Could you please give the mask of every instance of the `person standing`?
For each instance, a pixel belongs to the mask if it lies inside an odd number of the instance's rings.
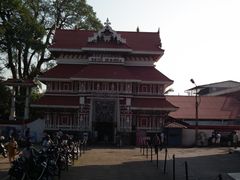
[[[154,146],[155,152],[155,154],[157,154],[159,145],[160,145],[160,139],[157,133],[156,133],[154,137],[153,136],[153,141],[152,142]]]
[[[236,132],[234,132],[233,137],[233,145],[235,149],[237,148],[238,144],[238,136]]]
[[[220,132],[217,132],[216,137],[216,145],[219,146],[220,146],[221,140],[221,136]]]
[[[10,141],[6,144],[7,149],[8,151],[9,163],[10,163],[15,160],[15,158],[17,151],[18,146],[16,141],[15,141],[14,137],[11,137]]]
[[[162,149],[165,145],[165,136],[164,132],[161,132],[160,137],[161,149],[162,151]]]

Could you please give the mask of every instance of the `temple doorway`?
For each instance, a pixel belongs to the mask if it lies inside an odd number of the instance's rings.
[[[96,100],[94,103],[94,119],[93,124],[94,136],[95,142],[100,143],[108,144],[112,144],[114,141],[114,136],[116,115],[115,110],[116,102],[111,100]]]

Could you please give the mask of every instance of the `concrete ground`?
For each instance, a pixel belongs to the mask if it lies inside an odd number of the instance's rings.
[[[223,180],[230,180],[230,177],[226,174],[240,172],[240,153],[229,153],[229,148],[169,148],[167,156],[166,174],[163,173],[165,152],[163,149],[159,154],[159,162],[157,167],[156,155],[153,155],[153,160],[151,163],[150,149],[148,152],[148,158],[146,155],[146,149],[143,155],[139,148],[134,148],[128,147],[119,149],[117,148],[109,148],[97,147],[93,148],[89,147],[89,150],[82,155],[69,170],[68,172],[63,172],[62,175],[61,180],[104,180],[126,180],[130,179],[145,180],[155,180],[160,179],[169,180],[173,180],[173,153],[175,157],[176,180],[185,180],[185,161],[188,165],[189,180],[215,180],[219,179],[219,174],[221,174]],[[0,180],[8,179],[6,177],[9,166],[7,159],[0,158]]]

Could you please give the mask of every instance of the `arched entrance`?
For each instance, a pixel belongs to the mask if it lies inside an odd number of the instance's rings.
[[[100,143],[110,144],[114,142],[114,134],[116,126],[116,114],[115,112],[116,102],[112,100],[95,100],[94,103],[94,111],[93,126],[94,136],[95,142]]]

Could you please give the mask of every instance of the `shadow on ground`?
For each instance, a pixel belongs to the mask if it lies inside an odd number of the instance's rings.
[[[108,165],[89,165],[85,166],[71,167],[68,172],[63,172],[62,179],[65,180],[69,179],[74,180],[82,179],[83,180],[128,180],[132,179],[141,180],[158,180],[156,179],[173,180],[173,162],[172,155],[169,154],[167,158],[166,174],[163,173],[164,165],[164,161],[159,159],[158,168],[157,167],[156,156],[154,156],[152,163],[150,160],[150,156],[143,161],[137,161],[125,162],[120,164]],[[227,173],[233,173],[240,172],[240,154],[236,153],[231,154],[226,154],[212,155],[192,157],[176,158],[175,160],[176,180],[186,180],[185,162],[189,163],[188,164],[188,174],[189,180],[217,180],[219,179],[218,175],[221,174],[223,180],[228,180],[232,179],[228,177]],[[163,152],[159,155],[162,160]],[[139,153],[139,156],[143,156],[143,155]]]

